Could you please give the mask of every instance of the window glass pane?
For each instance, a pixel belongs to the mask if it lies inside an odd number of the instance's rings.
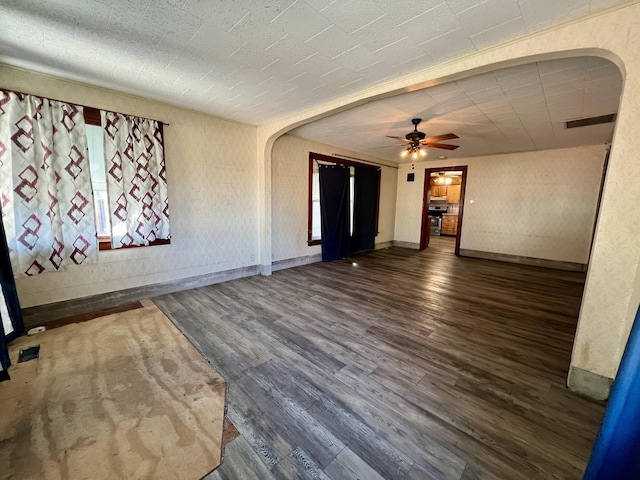
[[[350,234],[353,235],[354,201],[354,192],[355,176],[354,178],[355,168],[350,166],[350,214],[349,218],[350,224]]]
[[[92,184],[104,184],[104,188],[106,189],[106,177],[104,156],[103,135],[103,131],[101,126],[87,125],[86,127],[87,141],[89,153],[90,168]]]
[[[96,228],[98,237],[110,237],[111,233],[107,192],[102,190],[94,190],[94,204],[96,219]]]
[[[101,126],[90,125],[86,125],[87,143],[88,147],[90,168],[94,199],[94,205],[96,221],[96,228],[98,237],[110,237],[111,233],[109,213],[109,207],[107,191],[104,153],[103,144],[103,131]]]
[[[312,205],[313,222],[312,227],[312,240],[322,239],[321,238],[320,202],[315,200]]]
[[[312,240],[317,240],[321,238],[321,228],[320,205],[319,182],[319,173],[315,170],[312,175],[312,234],[311,236]]]

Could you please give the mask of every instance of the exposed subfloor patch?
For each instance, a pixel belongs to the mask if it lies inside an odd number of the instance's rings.
[[[12,381],[0,383],[0,466],[0,479],[118,478],[201,479],[220,464],[226,391],[225,381],[168,319],[152,302],[144,301],[140,308],[47,330],[34,337],[20,337],[10,347]],[[20,351],[34,345],[34,339],[40,346],[39,358],[23,363],[16,362]]]

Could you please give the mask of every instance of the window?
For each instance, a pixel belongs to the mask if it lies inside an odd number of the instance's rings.
[[[97,236],[100,241],[110,242],[111,234],[110,220],[104,159],[103,136],[103,129],[99,126],[86,124],[86,127],[91,176],[91,180],[93,191]]]
[[[84,107],[84,116],[86,128],[87,144],[89,156],[91,179],[93,191],[96,225],[96,229],[100,250],[107,250],[111,249],[112,232],[111,225],[111,219],[107,186],[106,167],[104,148],[103,129],[101,125],[101,119],[100,110],[92,107]],[[148,244],[153,245],[170,244],[170,239],[157,239]]]
[[[321,226],[320,199],[319,174],[317,170],[317,165],[315,163],[312,182],[312,222],[311,241],[321,241]],[[354,176],[355,168],[350,166],[350,233],[353,234],[354,195],[355,178]]]
[[[317,170],[312,172],[312,196],[311,200],[312,204],[311,214],[312,222],[311,235],[310,240],[320,240],[321,238],[320,204],[319,181],[319,173]],[[315,164],[313,168],[317,168]]]
[[[308,245],[319,245],[321,241],[321,226],[320,197],[319,176],[317,160],[328,163],[339,164],[350,166],[350,233],[353,234],[353,226],[355,182],[354,172],[356,166],[372,168],[378,168],[371,165],[310,152],[309,157],[309,180],[308,231]],[[378,227],[379,203],[380,194],[378,194],[378,203],[376,211],[376,232]],[[380,188],[380,180],[378,180],[378,192]]]

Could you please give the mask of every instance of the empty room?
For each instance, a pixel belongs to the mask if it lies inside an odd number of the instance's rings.
[[[640,147],[636,139],[640,113],[640,7],[639,1],[427,0],[221,0],[56,0],[48,1],[0,1],[0,299],[0,479],[134,478],[139,479],[634,479],[640,477],[640,322],[635,321],[640,300]]]

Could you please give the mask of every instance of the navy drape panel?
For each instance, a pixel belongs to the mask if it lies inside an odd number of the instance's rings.
[[[583,480],[635,480],[640,479],[640,309],[636,316],[611,393],[604,416]]]
[[[378,199],[379,170],[371,168],[359,167],[355,167],[354,182],[354,219],[351,251],[354,253],[375,249],[376,224],[376,214]]]
[[[11,321],[14,331],[6,336],[2,324],[0,320],[0,362],[3,368],[0,374],[0,381],[9,379],[8,370],[10,363],[7,347],[7,342],[24,333],[24,328],[23,321],[18,299],[16,287],[9,256],[9,252],[1,217],[0,215],[0,282]]]
[[[348,167],[339,166],[319,165],[320,204],[321,216],[321,233],[322,259],[326,262],[335,260],[350,255],[350,171]]]

